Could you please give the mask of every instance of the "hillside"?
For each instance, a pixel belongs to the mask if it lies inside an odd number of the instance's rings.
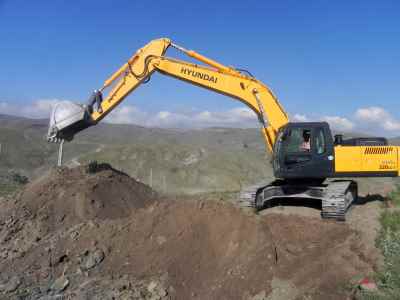
[[[115,167],[148,184],[157,190],[169,193],[186,193],[228,191],[238,191],[242,185],[257,182],[267,178],[271,178],[271,171],[261,135],[257,129],[242,129],[212,128],[200,130],[184,130],[149,128],[132,125],[113,125],[104,123],[89,129],[77,136],[72,143],[66,143],[64,147],[64,160],[67,165],[76,165],[93,160],[111,163]],[[32,178],[42,174],[56,162],[57,146],[47,143],[44,138],[47,131],[47,120],[32,120],[0,115],[0,141],[2,148],[0,155],[0,175],[17,172]]]
[[[132,125],[119,125],[102,123],[79,134],[72,143],[66,143],[64,147],[64,161],[66,165],[74,166],[94,160],[106,162],[162,192],[171,194],[209,192],[232,192],[240,190],[242,186],[272,179],[272,173],[262,136],[258,129],[220,128],[211,128],[192,130],[149,128]],[[27,176],[31,179],[43,174],[56,163],[58,146],[46,142],[44,138],[47,132],[48,120],[36,120],[0,115],[0,181],[14,173]],[[386,183],[392,186],[394,179],[359,179],[362,190],[372,193],[375,186]],[[399,144],[399,139],[393,139],[394,144]]]

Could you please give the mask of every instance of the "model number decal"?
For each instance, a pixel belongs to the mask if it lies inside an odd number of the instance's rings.
[[[381,162],[379,166],[379,169],[394,169],[396,166],[395,162],[392,160],[385,160],[381,161]]]

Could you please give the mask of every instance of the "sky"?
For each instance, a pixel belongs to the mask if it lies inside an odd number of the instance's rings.
[[[155,38],[167,37],[177,44],[196,51],[227,65],[246,69],[271,88],[294,121],[314,121],[325,120],[340,131],[362,131],[392,136],[400,134],[400,118],[398,88],[400,81],[400,1],[311,1],[251,1],[166,1],[90,0],[80,1],[44,0],[40,1],[0,0],[0,113],[13,114],[37,118],[47,116],[51,105],[58,101],[69,100],[84,103],[94,89],[101,87],[105,79],[122,65],[136,50]],[[255,116],[240,102],[155,73],[148,84],[142,86],[129,96],[106,120],[112,122],[167,127],[205,126],[258,127]],[[172,48],[166,55],[173,57],[184,58]]]

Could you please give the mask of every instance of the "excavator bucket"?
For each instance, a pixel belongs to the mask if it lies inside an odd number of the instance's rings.
[[[56,104],[53,108],[50,116],[49,127],[47,137],[48,142],[61,142],[63,139],[68,141],[72,140],[75,134],[91,125],[90,118],[87,112],[86,106],[67,101],[63,101]]]

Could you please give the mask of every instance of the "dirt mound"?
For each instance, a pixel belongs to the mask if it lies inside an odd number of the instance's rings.
[[[358,275],[366,274],[371,271],[370,263],[366,258],[356,232],[344,224],[323,221],[318,218],[273,214],[262,216],[246,213],[228,203],[208,201],[157,198],[150,188],[110,168],[105,168],[94,174],[88,173],[85,166],[71,170],[65,169],[55,171],[40,181],[30,184],[18,198],[0,203],[0,291],[12,299],[22,295],[29,296],[34,299],[60,294],[75,299],[224,299],[267,299],[268,294],[275,299],[302,299],[307,296],[316,299],[343,299],[350,293],[340,286]]]
[[[72,169],[65,168],[52,170],[50,174],[38,181],[31,183],[26,187],[21,196],[21,200],[32,213],[38,213],[47,211],[52,213],[52,217],[56,220],[64,218],[77,218],[82,221],[95,218],[104,219],[111,219],[127,217],[133,209],[143,208],[150,204],[155,196],[154,191],[149,187],[141,183],[106,164],[102,164],[92,170],[87,166],[83,166]]]
[[[249,215],[229,204],[207,201],[168,201],[162,203],[158,203],[144,213],[134,214],[132,221],[118,236],[114,236],[116,230],[104,231],[103,241],[113,236],[116,245],[127,245],[117,252],[110,253],[110,265],[104,263],[104,268],[108,271],[115,270],[116,265],[120,266],[120,272],[142,277],[151,274],[168,274],[169,282],[174,288],[180,299],[187,299],[194,296],[199,299],[249,299],[263,291],[268,295],[273,289],[271,283],[275,278],[294,285],[292,293],[297,297],[308,293],[314,296],[313,299],[325,299],[330,296],[343,297],[337,287],[356,275],[370,270],[363,256],[355,234],[346,225],[327,222],[323,222],[318,218],[304,218],[297,216],[272,215],[266,218]]]

